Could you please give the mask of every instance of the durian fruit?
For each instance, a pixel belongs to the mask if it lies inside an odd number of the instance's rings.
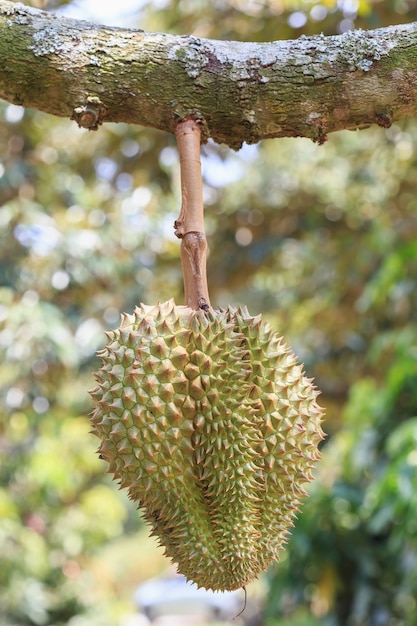
[[[279,557],[305,493],[304,485],[312,479],[312,468],[319,457],[318,446],[323,437],[321,426],[322,411],[316,402],[318,393],[310,380],[306,378],[293,353],[260,317],[251,317],[245,308],[203,311],[177,305],[171,300],[151,307],[142,305],[131,315],[123,314],[120,328],[109,333],[109,345],[99,353],[103,365],[96,375],[98,385],[91,393],[97,405],[92,415],[93,431],[101,440],[99,452],[108,463],[109,471],[143,511],[167,556],[178,564],[178,571],[201,587],[213,590],[231,590],[244,587]]]

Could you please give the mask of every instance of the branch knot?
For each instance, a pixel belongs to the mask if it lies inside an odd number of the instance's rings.
[[[89,96],[85,105],[74,108],[73,113],[70,119],[76,121],[79,127],[85,128],[89,130],[98,130],[98,128],[103,122],[107,112],[105,105],[100,101],[99,97]]]

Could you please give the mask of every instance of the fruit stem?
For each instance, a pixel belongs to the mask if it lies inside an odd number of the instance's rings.
[[[182,205],[179,217],[174,223],[175,235],[181,239],[181,255],[185,297],[185,303],[189,308],[208,310],[210,306],[206,270],[207,246],[204,224],[203,192],[200,157],[201,128],[195,120],[188,118],[178,123],[175,132],[180,159],[180,166]]]

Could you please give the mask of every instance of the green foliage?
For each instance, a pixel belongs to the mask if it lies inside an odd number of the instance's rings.
[[[268,141],[235,153],[210,143],[203,148],[211,294],[214,304],[247,304],[252,314],[262,312],[286,338],[323,391],[322,404],[327,407],[327,438],[318,475],[281,562],[268,573],[267,626],[348,626],[406,626],[415,620],[417,589],[417,367],[417,208],[415,185],[417,178],[417,124],[412,121],[394,127],[333,135],[322,148],[304,140]],[[179,212],[178,158],[173,137],[145,129],[108,124],[95,133],[79,130],[75,124],[2,103],[0,114],[0,595],[0,625],[111,626],[128,610],[132,588],[148,575],[154,575],[163,562],[154,545],[141,541],[146,536],[134,508],[106,477],[86,416],[92,407],[86,390],[93,387],[92,373],[99,365],[94,351],[105,344],[104,330],[118,325],[120,311],[130,312],[138,302],[154,303],[173,297],[182,302],[181,267],[172,225]],[[334,33],[350,24],[366,28],[417,19],[414,2],[356,3],[248,1],[194,3],[172,0],[159,9],[154,3],[145,5],[138,16],[139,27],[227,39],[269,40],[319,32]],[[306,15],[306,23],[295,31],[287,21],[295,11]]]
[[[326,616],[325,624],[411,624],[416,611],[417,567],[416,518],[417,459],[416,455],[417,421],[417,400],[416,393],[402,416],[398,408],[407,388],[417,389],[416,371],[403,379],[402,388],[395,393],[387,386],[384,391],[371,379],[364,379],[354,384],[345,413],[345,423],[326,448],[323,462],[290,544],[283,567],[277,567],[271,590],[269,610],[274,613],[278,602],[287,595],[293,603],[308,604],[316,615]]]

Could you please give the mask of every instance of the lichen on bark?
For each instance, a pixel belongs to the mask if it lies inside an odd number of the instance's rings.
[[[417,23],[369,31],[355,31],[335,36],[301,37],[297,40],[260,43],[219,41],[95,25],[87,22],[64,18],[19,4],[0,0],[0,99],[70,118],[75,110],[86,105],[88,97],[98,97],[106,111],[106,121],[133,123],[173,132],[179,120],[193,115],[201,121],[204,139],[209,137],[238,149],[243,142],[254,143],[264,138],[305,136],[322,143],[329,132],[378,124],[385,127],[396,120],[415,115],[417,96]]]

